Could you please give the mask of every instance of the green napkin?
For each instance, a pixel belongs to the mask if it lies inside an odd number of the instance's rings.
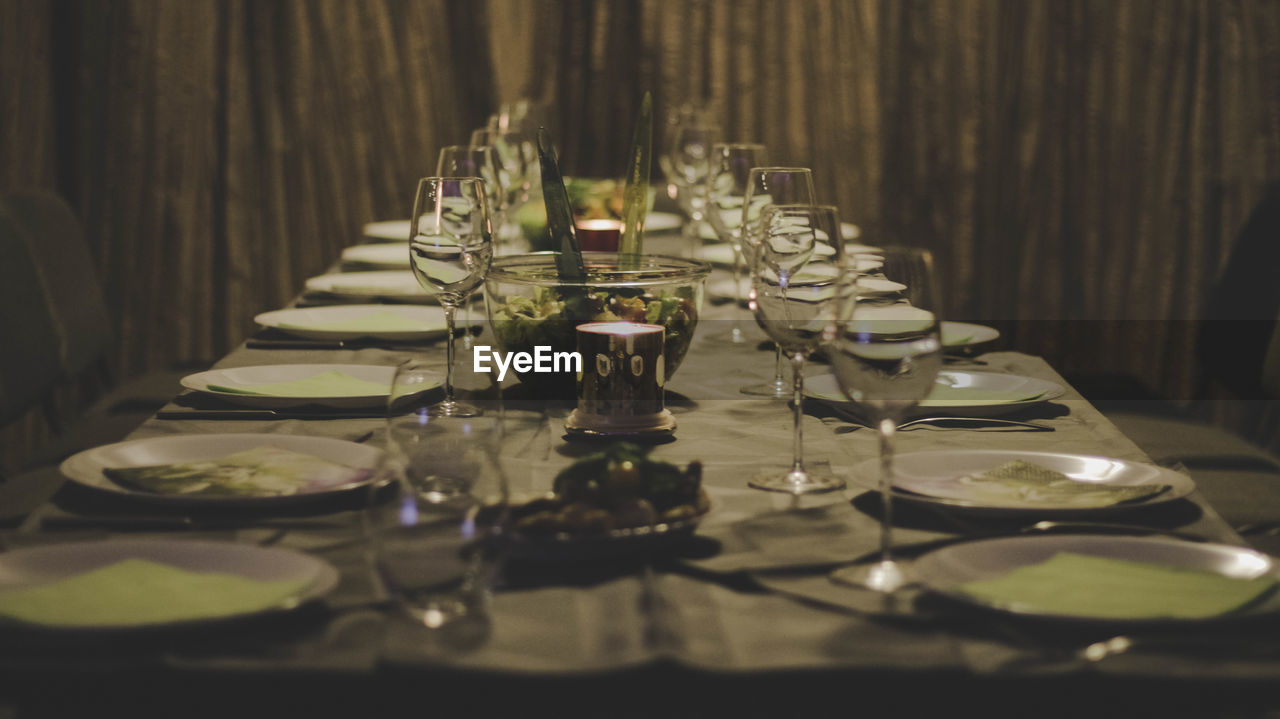
[[[280,382],[245,385],[208,385],[208,389],[218,392],[237,394],[283,397],[359,397],[385,395],[388,391],[388,385],[352,377],[338,370],[332,370],[301,379]]]
[[[123,627],[168,622],[223,617],[278,608],[310,583],[309,579],[259,581],[235,575],[218,573],[197,573],[142,559],[127,559],[113,564],[43,585],[0,592],[0,616],[43,625],[70,627],[102,626]]]
[[[1060,552],[1042,563],[1018,568],[999,578],[965,583],[958,588],[971,596],[1010,609],[1086,617],[1117,619],[1193,619],[1217,616],[1243,607],[1274,588],[1277,582],[1269,576],[1252,579],[1235,579],[1204,571],[1180,569],[1142,562],[1112,559]]]
[[[104,474],[114,483],[134,491],[171,495],[230,497],[236,496],[251,497],[283,496],[322,491],[366,480],[372,472],[367,469],[359,469],[320,458],[271,446],[263,446],[207,460],[170,464],[104,469]]]
[[[284,329],[337,331],[346,332],[418,332],[432,329],[429,325],[417,320],[384,310],[363,315],[336,320],[306,323],[300,322],[280,322],[277,326]]]

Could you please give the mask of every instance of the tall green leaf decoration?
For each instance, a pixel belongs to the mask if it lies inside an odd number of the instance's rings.
[[[634,132],[623,199],[623,227],[619,250],[624,256],[634,258],[642,253],[643,232],[648,206],[648,201],[652,146],[652,102],[650,92],[645,93]]]
[[[586,273],[569,197],[551,145],[549,134],[544,127],[539,127],[537,135],[537,147],[541,170],[541,176],[548,230],[553,247],[558,247],[557,268],[561,281],[578,281],[585,279]]]

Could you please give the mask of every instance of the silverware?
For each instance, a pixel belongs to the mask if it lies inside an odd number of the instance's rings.
[[[896,426],[898,431],[918,425],[997,426],[1019,427],[1031,431],[1054,431],[1053,427],[1046,425],[1030,422],[997,418],[984,418],[949,416],[915,418]],[[836,411],[848,422],[862,428],[872,429],[873,427],[846,410],[837,407]]]
[[[1202,542],[1208,542],[1208,538],[1177,530],[1173,530],[1141,525],[1107,522],[1083,521],[1064,521],[1044,520],[1019,529],[1017,533],[1049,532],[1061,529],[1076,529],[1101,532],[1117,532],[1139,534],[1154,534],[1168,536],[1189,541]]]
[[[202,419],[253,420],[272,420],[287,419],[320,420],[376,418],[385,418],[385,410],[375,409],[324,411],[258,409],[237,408],[235,409],[186,409],[162,410],[156,413],[155,418],[165,420]]]
[[[343,525],[330,521],[321,520],[287,519],[200,519],[187,516],[133,516],[121,515],[107,516],[53,515],[39,518],[40,529],[88,529],[154,531],[210,531],[240,529],[323,530],[342,529]]]

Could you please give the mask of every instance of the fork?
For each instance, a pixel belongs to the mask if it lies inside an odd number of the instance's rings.
[[[1033,431],[1054,431],[1051,426],[1030,422],[997,418],[981,418],[950,416],[938,416],[917,418],[897,425],[898,431],[912,426],[929,424],[936,425],[954,424],[959,425],[990,425],[1020,427]],[[870,429],[874,428],[846,411],[836,410],[848,422],[861,428]]]

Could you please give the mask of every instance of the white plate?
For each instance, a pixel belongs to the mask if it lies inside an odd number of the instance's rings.
[[[128,441],[96,447],[73,455],[61,464],[60,471],[73,481],[91,488],[158,503],[197,506],[285,505],[313,501],[318,498],[351,491],[373,480],[325,488],[319,491],[289,495],[258,497],[171,495],[131,490],[110,480],[102,470],[182,463],[213,459],[266,445],[313,456],[359,469],[377,470],[382,461],[384,452],[377,448],[338,439],[300,435],[243,433],[169,436]]]
[[[647,212],[645,222],[645,232],[665,232],[679,229],[683,223],[681,216],[673,213],[657,212]]]
[[[184,377],[181,381],[183,387],[242,405],[256,407],[279,408],[313,405],[337,408],[375,407],[386,402],[395,368],[390,366],[343,364],[293,364],[289,365],[265,365],[209,370]],[[211,389],[209,385],[232,386],[263,384],[300,380],[330,371],[339,371],[351,377],[379,384],[387,388],[379,394],[307,397],[239,394]]]
[[[996,340],[1000,335],[999,331],[994,328],[982,325],[959,322],[944,321],[941,323],[944,346],[949,347],[964,347],[976,345]]]
[[[355,245],[344,249],[341,256],[343,262],[370,266],[382,269],[407,269],[409,265],[409,252],[406,245],[389,243]]]
[[[362,233],[364,237],[385,241],[408,242],[411,222],[407,219],[375,222],[367,224],[363,227]],[[650,212],[646,214],[645,228],[646,232],[666,232],[679,229],[683,223],[681,216],[673,213],[657,212]],[[407,254],[405,260],[407,265]]]
[[[1196,489],[1193,480],[1185,475],[1160,467],[1104,457],[1063,453],[995,450],[954,450],[917,452],[897,455],[894,461],[894,488],[906,491],[894,493],[897,499],[991,515],[1012,514],[1044,516],[1075,515],[1117,512],[1164,503],[1185,497]],[[1167,491],[1140,501],[1103,507],[1083,508],[1062,505],[1008,506],[964,499],[965,489],[957,481],[960,477],[979,474],[1017,459],[1062,473],[1074,481],[1119,486],[1166,484],[1172,487]],[[861,462],[852,468],[854,481],[865,488],[876,489],[879,475],[879,459]]]
[[[436,307],[371,304],[367,305],[343,305],[277,310],[256,315],[254,321],[262,326],[276,329],[298,337],[323,340],[341,340],[365,337],[397,341],[420,340],[445,335],[447,329],[443,309]],[[358,323],[360,318],[383,313],[393,314],[419,325],[417,330],[381,330],[329,329],[324,326],[336,323]]]
[[[67,627],[20,624],[23,626],[55,631],[113,631],[183,627],[244,618],[293,609],[309,601],[325,596],[337,586],[339,575],[335,568],[325,561],[291,550],[224,542],[180,540],[113,539],[105,541],[63,543],[13,550],[0,554],[0,591],[33,587],[64,579],[129,559],[140,559],[194,572],[215,571],[261,581],[295,580],[308,582],[276,608],[234,615],[136,625],[98,625]]]
[[[363,236],[370,238],[387,241],[409,242],[411,220],[407,219],[374,222],[364,225],[362,232]]]
[[[1219,621],[1235,617],[1255,616],[1280,609],[1280,602],[1275,595],[1237,613],[1201,619],[1143,618],[1130,620],[1042,612],[1030,607],[1006,606],[981,599],[960,591],[958,587],[966,582],[996,578],[1018,568],[1043,562],[1056,554],[1066,552],[1105,558],[1146,562],[1177,568],[1214,572],[1230,578],[1250,579],[1276,573],[1270,557],[1247,548],[1218,544],[1190,542],[1164,538],[1086,535],[1050,535],[1046,536],[995,538],[952,545],[924,555],[912,564],[912,575],[929,590],[966,603],[1019,615],[1058,620],[1147,623]]]
[[[1043,402],[1053,400],[1065,394],[1065,389],[1058,384],[1040,379],[1010,374],[951,370],[942,370],[936,382],[953,387],[968,388],[975,390],[972,400],[924,399],[913,412],[917,414],[952,413],[970,416],[987,416],[1015,412]],[[819,374],[806,378],[805,387],[807,396],[829,402],[849,403],[832,374]],[[1024,393],[1028,396],[1038,394],[1034,399],[1013,401],[1002,399],[985,399],[980,395],[982,391]]]
[[[841,232],[844,240],[848,241],[858,239],[861,235],[860,228],[852,223],[841,223]],[[704,224],[700,233],[701,238],[706,240],[715,241],[719,239],[714,230],[709,224]],[[846,246],[846,252],[858,252],[871,251],[875,249],[862,245]],[[679,222],[679,216],[672,215],[676,217]]]
[[[345,298],[368,300],[383,298],[423,303],[436,302],[435,293],[424,289],[409,269],[364,272],[334,273],[309,278],[305,285],[307,291],[326,293]]]

